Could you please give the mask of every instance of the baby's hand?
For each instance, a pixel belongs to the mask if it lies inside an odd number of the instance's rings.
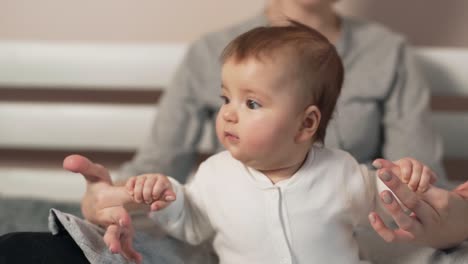
[[[413,191],[422,193],[428,190],[429,186],[434,183],[437,179],[434,172],[427,166],[421,162],[412,158],[403,158],[394,162],[400,167],[401,174],[400,178],[403,183],[407,183],[409,188]]]
[[[393,166],[391,165],[387,165],[388,161],[382,159],[378,159],[374,161],[373,166],[379,169],[382,168],[387,167],[391,168],[392,172],[399,177],[402,182],[407,184],[409,188],[413,191],[421,193],[427,191],[430,185],[436,182],[437,178],[435,174],[431,169],[421,162],[412,158],[407,157],[393,162]]]
[[[132,195],[135,202],[139,203],[143,203],[150,204],[151,211],[155,211],[163,209],[176,199],[176,196],[172,188],[172,185],[167,176],[160,174],[143,174],[145,175],[135,176],[128,179],[125,186],[130,195]]]

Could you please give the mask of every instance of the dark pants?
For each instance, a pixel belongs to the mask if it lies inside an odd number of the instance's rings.
[[[25,263],[50,264],[60,263],[64,264],[85,263],[89,263],[82,251],[67,232],[64,231],[57,235],[52,235],[51,233],[33,232],[24,232],[10,233],[0,236],[0,264],[10,263],[19,264]]]

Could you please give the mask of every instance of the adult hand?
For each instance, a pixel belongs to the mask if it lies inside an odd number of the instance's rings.
[[[104,240],[111,252],[121,254],[128,259],[133,260],[140,264],[142,257],[133,247],[133,236],[134,232],[130,216],[123,205],[132,201],[131,196],[125,191],[124,187],[119,187],[113,186],[108,170],[100,164],[93,163],[88,159],[79,155],[72,155],[65,158],[63,164],[64,169],[83,175],[86,181],[86,191],[81,203],[82,212],[85,218],[90,222],[107,228],[104,236]]]
[[[459,186],[453,191],[449,191],[432,186],[425,193],[417,193],[410,190],[407,185],[401,182],[399,178],[409,177],[406,175],[395,175],[399,173],[411,173],[411,163],[399,164],[398,161],[394,163],[382,159],[374,161],[374,164],[381,168],[377,172],[378,176],[385,184],[411,212],[410,214],[405,213],[390,191],[384,191],[380,193],[382,201],[387,211],[392,216],[399,229],[393,230],[387,227],[377,213],[373,212],[369,215],[369,219],[375,231],[387,242],[409,242],[441,249],[451,247],[457,245],[468,238],[468,226],[466,222],[468,218],[468,182]],[[403,169],[398,165],[409,166]]]

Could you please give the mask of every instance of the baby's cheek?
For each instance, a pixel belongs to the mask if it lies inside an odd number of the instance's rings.
[[[252,125],[247,137],[248,141],[248,144],[252,150],[258,150],[267,148],[275,144],[275,142],[279,139],[276,134],[277,130],[273,127],[265,125],[265,123],[258,123]]]

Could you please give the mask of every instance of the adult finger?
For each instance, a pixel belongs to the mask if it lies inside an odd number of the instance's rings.
[[[120,239],[122,254],[129,260],[133,260],[137,263],[141,263],[142,258],[140,254],[133,248],[133,239],[134,231],[132,223],[130,218],[129,217],[128,222],[124,223],[120,223],[121,231],[120,235]]]
[[[133,244],[133,232],[125,231],[126,232],[122,232],[121,240],[122,252],[124,256],[125,257],[129,260],[133,260],[137,263],[141,263],[142,259],[142,256],[134,249]]]
[[[464,195],[461,196],[466,197],[465,199],[468,199],[468,194],[464,194],[464,193],[468,192],[468,181],[464,182],[466,183],[461,184],[454,189],[454,191],[461,195],[463,193]]]
[[[86,181],[93,183],[94,182],[98,182],[103,181],[111,184],[111,178],[109,173],[107,169],[101,165],[92,162],[84,156],[79,155],[71,155],[66,157],[63,162],[63,168],[69,171],[82,174],[85,177]]]
[[[122,249],[120,241],[121,228],[118,224],[114,224],[108,226],[105,233],[103,238],[105,243],[111,252],[115,254],[117,253],[121,253]]]
[[[137,263],[141,263],[142,259],[142,257],[133,247],[133,239],[132,239],[129,237],[124,237],[121,242],[122,244],[122,254],[123,254],[125,258],[135,261]]]
[[[400,175],[400,169],[394,162],[384,159],[381,158],[374,160],[375,161],[371,164],[377,169],[382,169],[387,168],[385,169],[390,169],[393,173],[394,174],[398,176]]]
[[[401,206],[389,191],[385,190],[385,191],[381,192],[380,196],[383,204],[387,211],[391,216],[400,229],[404,230],[413,234],[420,234],[422,231],[422,227],[418,220],[412,217],[403,211]]]
[[[386,169],[382,169],[377,172],[378,176],[382,181],[395,195],[402,203],[406,207],[413,212],[420,218],[432,217],[434,209],[422,200],[413,192],[408,188],[406,184],[402,183],[399,178],[394,175],[390,170]]]
[[[369,215],[369,221],[374,230],[376,231],[379,236],[383,238],[386,242],[408,242],[414,240],[415,236],[409,232],[405,231],[401,229],[393,230],[387,227],[378,214],[372,211]]]
[[[393,230],[387,227],[378,214],[374,212],[371,212],[368,217],[371,225],[376,232],[387,242],[393,242],[395,239],[396,235],[395,235]]]

